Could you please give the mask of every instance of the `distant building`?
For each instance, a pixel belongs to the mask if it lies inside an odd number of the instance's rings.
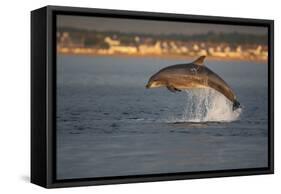
[[[115,46],[120,45],[120,41],[118,40],[111,39],[111,37],[105,37],[104,41],[107,43],[111,46]]]

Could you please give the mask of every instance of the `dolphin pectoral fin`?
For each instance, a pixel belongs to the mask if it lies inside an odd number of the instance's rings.
[[[173,86],[169,85],[167,85],[167,89],[172,92],[176,92],[176,90]]]
[[[167,85],[167,89],[172,92],[182,91],[180,89],[176,88],[175,87],[171,85]]]

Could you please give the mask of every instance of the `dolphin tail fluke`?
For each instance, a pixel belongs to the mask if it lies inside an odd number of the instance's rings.
[[[233,103],[233,111],[235,111],[237,109],[241,107],[239,102],[236,100],[234,100]]]

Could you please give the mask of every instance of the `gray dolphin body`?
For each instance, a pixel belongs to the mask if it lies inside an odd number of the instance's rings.
[[[152,88],[165,87],[172,92],[182,91],[182,89],[201,88],[212,88],[224,95],[228,99],[233,103],[233,111],[240,107],[240,103],[238,101],[236,96],[233,91],[224,80],[215,73],[205,66],[203,64],[205,56],[201,56],[196,60],[191,63],[185,64],[172,65],[162,69],[151,77],[147,83],[146,88]]]

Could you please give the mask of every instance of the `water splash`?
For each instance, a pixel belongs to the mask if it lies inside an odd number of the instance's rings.
[[[183,114],[182,118],[178,119],[177,118],[177,122],[229,122],[237,120],[242,112],[242,108],[236,109],[234,112],[232,109],[232,103],[220,93],[210,88],[205,89],[198,89],[188,90],[184,91],[187,97]]]

